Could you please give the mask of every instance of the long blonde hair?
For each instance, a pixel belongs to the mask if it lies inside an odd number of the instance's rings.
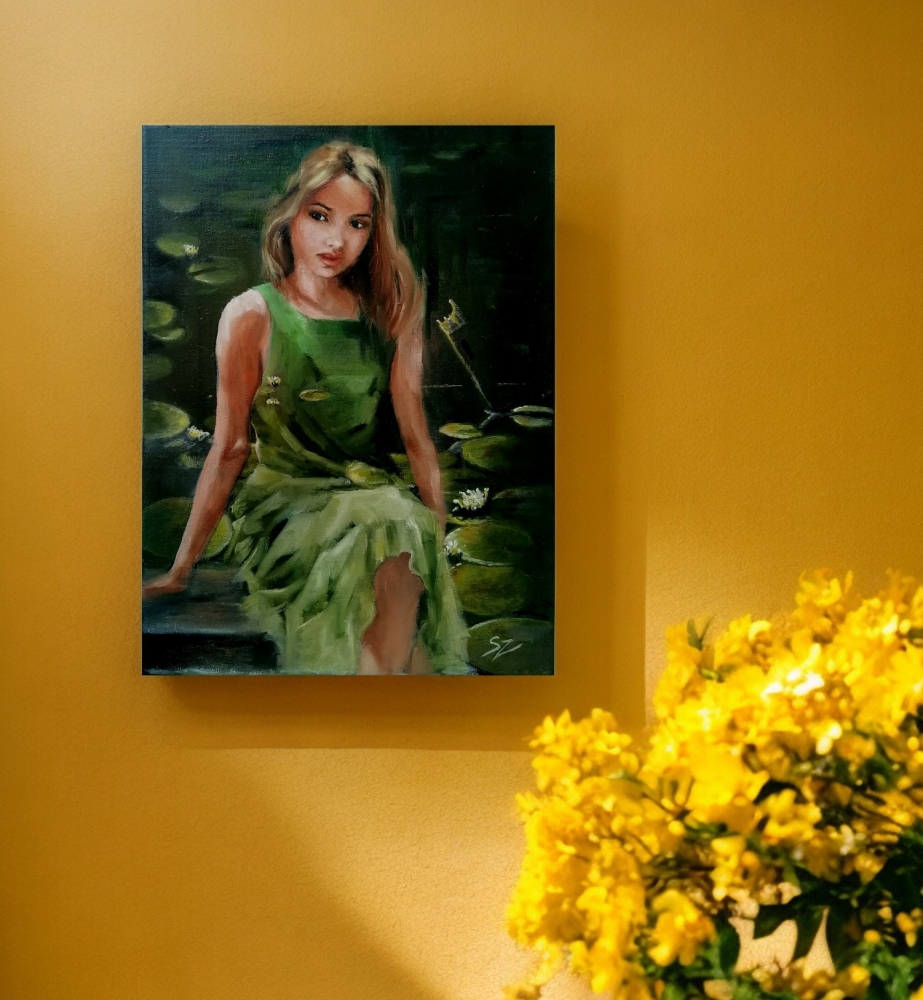
[[[306,157],[289,180],[285,192],[267,215],[263,236],[262,257],[265,274],[275,285],[294,270],[294,261],[289,226],[311,194],[344,172],[368,189],[373,197],[373,218],[370,238],[358,260],[341,278],[342,283],[357,294],[362,312],[389,338],[421,333],[423,325],[424,293],[406,250],[396,236],[396,215],[390,181],[386,169],[372,150],[342,141],[334,141],[321,146]]]

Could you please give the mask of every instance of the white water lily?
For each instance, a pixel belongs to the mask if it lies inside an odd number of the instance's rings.
[[[472,511],[481,509],[485,504],[489,495],[489,487],[485,487],[466,490],[462,491],[453,501],[453,509],[461,509]]]

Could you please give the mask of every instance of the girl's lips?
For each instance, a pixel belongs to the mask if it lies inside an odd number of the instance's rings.
[[[318,257],[324,262],[328,264],[334,264],[339,263],[343,256],[339,254],[318,254]]]

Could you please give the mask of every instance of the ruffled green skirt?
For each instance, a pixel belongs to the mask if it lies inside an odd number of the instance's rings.
[[[467,633],[443,549],[436,516],[405,488],[391,485],[362,489],[341,478],[294,478],[261,465],[246,480],[232,506],[233,533],[226,557],[240,567],[238,575],[250,591],[242,606],[258,627],[276,642],[282,671],[294,674],[356,674],[360,640],[375,614],[373,576],[383,560],[407,552],[411,569],[425,584],[420,608],[418,641],[426,650],[437,674],[471,674],[466,658]]]

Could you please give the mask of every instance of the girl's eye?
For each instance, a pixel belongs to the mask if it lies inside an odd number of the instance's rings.
[[[363,229],[368,228],[368,223],[364,220],[356,219],[351,221],[351,225],[355,228],[359,229]]]
[[[310,210],[308,214],[313,219],[316,221],[327,221],[324,213],[314,210]]]

